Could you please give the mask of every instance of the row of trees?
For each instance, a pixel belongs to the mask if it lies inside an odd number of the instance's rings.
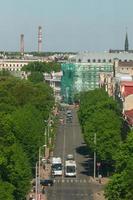
[[[22,80],[9,76],[5,73],[1,73],[0,80],[0,199],[13,200],[21,200],[25,199],[25,197],[30,187],[30,182],[32,175],[35,171],[35,163],[38,159],[38,148],[44,144],[44,139],[45,120],[47,120],[50,112],[53,107],[54,103],[53,91],[47,84],[43,83],[33,83],[28,81]]]
[[[79,119],[81,124],[83,134],[85,141],[91,152],[96,151],[97,155],[97,160],[102,163],[105,162],[110,168],[111,172],[116,173],[112,177],[112,179],[109,184],[106,190],[106,196],[110,200],[122,200],[131,199],[131,195],[133,195],[131,191],[131,185],[133,178],[133,174],[131,168],[133,165],[133,159],[130,158],[133,152],[133,133],[128,134],[128,137],[123,137],[123,133],[125,136],[125,132],[123,132],[123,121],[121,115],[121,111],[119,106],[115,100],[111,97],[109,97],[107,93],[102,89],[95,89],[97,90],[87,92],[81,94],[80,99]],[[94,136],[96,133],[96,144],[94,141]],[[122,139],[125,138],[125,140]]]
[[[29,63],[30,64],[24,66],[22,69],[22,71],[27,71],[34,72],[38,71],[39,72],[48,73],[53,72],[51,71],[57,72],[61,71],[61,64],[56,62],[33,62]]]
[[[44,80],[44,75],[42,74],[46,73],[50,73],[49,74],[54,71],[54,72],[58,72],[61,71],[61,64],[60,64],[56,62],[31,62],[33,63],[29,63],[29,64],[24,66],[21,70],[26,72],[30,72],[30,75],[28,77],[29,80],[34,83],[43,82]]]

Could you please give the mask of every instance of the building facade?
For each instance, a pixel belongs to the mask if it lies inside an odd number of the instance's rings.
[[[110,53],[106,52],[100,53],[95,53],[89,52],[91,53],[83,53],[77,54],[77,55],[70,58],[69,62],[65,63],[62,64],[62,70],[63,74],[61,82],[61,92],[63,99],[66,103],[73,103],[75,94],[84,91],[92,90],[100,87],[100,73],[111,74],[109,73],[114,74],[116,69],[116,64],[114,68],[114,64],[115,60],[122,61],[120,62],[129,61],[133,61],[133,54],[125,52],[121,53]],[[108,75],[108,85],[105,87],[108,87],[110,95],[113,91],[111,90],[113,89],[111,85],[111,79],[110,81],[112,75]]]

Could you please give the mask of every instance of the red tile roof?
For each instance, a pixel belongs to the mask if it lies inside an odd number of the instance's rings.
[[[128,125],[132,125],[133,127],[133,108],[132,110],[126,111],[124,112],[125,118],[126,116],[127,122],[130,124]]]
[[[121,85],[128,86],[133,86],[133,81],[121,81]]]
[[[122,91],[121,91],[123,96],[127,96],[133,94],[133,81],[122,81],[121,84]]]

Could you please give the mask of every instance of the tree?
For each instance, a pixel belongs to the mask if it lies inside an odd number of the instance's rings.
[[[117,103],[117,102],[113,100],[113,98],[108,96],[107,92],[106,92],[102,89],[94,89],[96,90],[81,93],[80,98],[80,108],[78,114],[79,118],[82,128],[83,131],[84,127],[84,123],[85,123],[87,119],[91,118],[91,114],[100,110],[107,109],[115,111],[119,116],[120,114],[120,108]]]
[[[17,109],[16,111],[12,113],[11,119],[12,123],[12,130],[15,136],[21,144],[28,157],[30,160],[32,166],[35,166],[35,163],[38,158],[38,150],[40,146],[44,144],[44,120],[40,112],[35,107],[30,105],[27,105],[22,108]]]
[[[0,173],[1,181],[9,183],[9,195],[11,199],[13,199],[11,197],[14,196],[14,199],[24,199],[28,191],[30,186],[31,172],[31,167],[28,160],[27,156],[23,150],[21,146],[16,139],[12,131],[11,130],[11,123],[8,116],[0,114],[0,163]]]
[[[126,141],[122,143],[121,143],[119,151],[117,152],[115,157],[116,159],[116,174],[114,174],[107,187],[106,186],[105,195],[108,199],[109,200],[125,200],[132,199],[133,195],[133,189],[132,191],[133,181],[133,156],[132,158],[133,152],[133,132],[131,132],[128,136]]]
[[[56,62],[32,62],[27,65],[24,66],[24,68],[23,66],[21,70],[23,71],[30,72],[36,72],[47,73],[51,73],[52,71],[57,72],[61,71],[61,64]]]
[[[11,184],[7,182],[0,181],[0,199],[3,200],[15,200],[15,199],[13,195],[14,190],[14,186]]]
[[[116,114],[116,113],[111,110],[107,110],[106,109],[99,111],[95,112],[92,114],[90,119],[86,121],[84,128],[84,137],[87,144],[93,151],[96,147],[97,154],[99,158],[99,159],[109,161],[113,160],[113,156],[115,151],[117,151],[118,147],[119,142],[120,144],[121,139],[120,130],[121,124],[120,120]],[[95,147],[94,141],[94,136],[95,132],[97,137],[97,143]]]
[[[31,73],[28,78],[31,82],[36,83],[43,82],[44,81],[44,77],[42,73],[38,72],[31,72]]]

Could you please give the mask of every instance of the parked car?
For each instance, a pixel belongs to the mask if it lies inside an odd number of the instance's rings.
[[[53,181],[50,177],[49,179],[42,179],[40,180],[40,184],[43,186],[52,186],[53,185]]]

